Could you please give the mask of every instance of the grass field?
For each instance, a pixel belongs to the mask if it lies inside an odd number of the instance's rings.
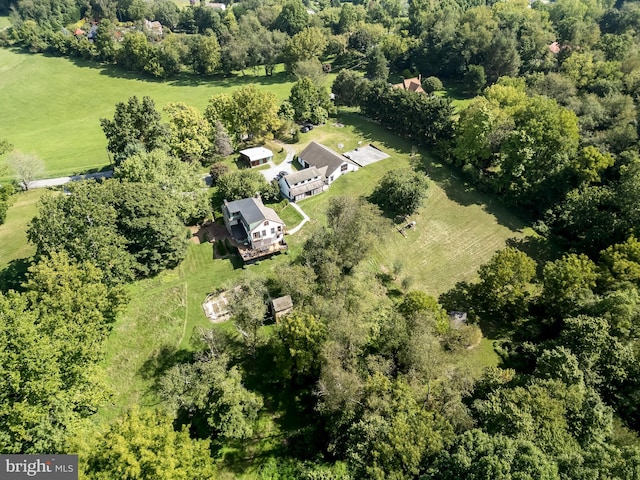
[[[109,164],[106,148],[106,140],[99,123],[100,117],[112,118],[116,103],[127,100],[132,95],[153,97],[158,110],[171,102],[183,102],[203,110],[212,94],[226,92],[253,83],[276,94],[281,99],[288,97],[293,81],[281,71],[272,77],[254,76],[249,69],[246,74],[229,77],[201,78],[185,75],[166,81],[145,80],[115,68],[81,60],[22,53],[0,47],[0,136],[13,144],[16,149],[36,154],[44,160],[46,169],[44,177],[54,177],[100,168]]]
[[[11,23],[8,16],[0,16],[0,30],[11,25]]]
[[[361,142],[372,142],[389,154],[390,158],[341,177],[324,193],[300,202],[302,208],[312,219],[299,233],[286,238],[290,246],[289,255],[280,255],[246,268],[233,259],[214,259],[212,243],[192,244],[183,263],[176,270],[164,272],[155,278],[137,282],[129,287],[131,301],[120,316],[106,345],[107,356],[103,363],[105,378],[114,395],[110,402],[92,420],[96,429],[103,427],[129,406],[136,403],[144,407],[158,406],[159,401],[153,387],[157,371],[189,350],[189,340],[195,327],[212,328],[202,311],[201,303],[210,292],[248,277],[274,275],[301,252],[306,238],[326,221],[325,210],[331,198],[340,195],[367,197],[384,174],[394,168],[414,168],[429,172],[430,186],[428,199],[424,207],[411,218],[418,224],[403,237],[390,218],[380,217],[380,240],[361,268],[372,273],[389,272],[397,262],[403,265],[397,283],[405,279],[410,289],[421,290],[436,296],[462,280],[473,280],[479,266],[485,262],[512,237],[522,237],[530,233],[523,222],[486,195],[476,192],[447,167],[433,162],[426,152],[416,148],[416,155],[412,157],[413,145],[348,110],[340,111],[337,119],[302,136],[300,143],[292,146],[298,153],[313,139],[339,151],[354,149]],[[36,191],[20,195],[10,210],[7,228],[0,227],[0,250],[5,258],[3,263],[32,253],[25,241],[24,232],[29,219],[35,212],[35,203],[41,192]],[[497,365],[498,359],[490,339],[483,339],[477,348],[460,354],[459,366],[478,373],[483,366]],[[273,447],[274,429],[279,428],[273,418],[261,418],[260,432],[247,448],[263,453]],[[300,216],[283,202],[277,207],[289,227],[298,224]],[[255,462],[245,469],[233,470],[241,478],[255,478]],[[240,465],[245,465],[247,450],[223,452],[235,457]],[[215,327],[233,330],[228,323]],[[226,460],[225,465],[233,464],[236,460]]]
[[[411,287],[436,296],[452,287],[458,281],[473,279],[479,265],[487,261],[495,251],[503,247],[508,238],[529,235],[533,233],[524,223],[489,196],[478,192],[461,180],[448,168],[432,161],[426,152],[419,150],[414,158],[409,157],[413,145],[382,128],[351,112],[344,112],[337,120],[346,126],[340,128],[330,124],[302,136],[302,141],[307,143],[314,139],[338,151],[341,144],[345,152],[357,146],[360,140],[364,144],[372,142],[391,156],[387,159],[343,176],[335,182],[327,192],[300,202],[300,206],[312,218],[311,227],[304,227],[307,232],[313,228],[313,224],[322,223],[328,200],[335,195],[357,195],[365,198],[371,194],[380,178],[389,170],[413,167],[428,171],[431,179],[428,198],[424,206],[411,219],[417,222],[416,228],[406,231],[407,237],[402,236],[390,219],[381,220],[381,239],[365,267],[375,272],[389,272],[396,261],[402,264],[401,278],[407,278]]]
[[[14,204],[8,209],[6,222],[0,226],[0,270],[3,270],[11,261],[32,256],[35,252],[35,247],[27,242],[26,232],[29,222],[37,213],[36,203],[47,190],[33,190],[26,192],[20,193],[14,196]]]

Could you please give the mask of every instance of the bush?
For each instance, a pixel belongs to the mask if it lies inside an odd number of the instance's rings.
[[[11,203],[11,198],[15,191],[14,187],[11,185],[0,186],[0,226],[5,222],[8,209]]]
[[[422,85],[423,90],[427,93],[432,93],[443,89],[443,85],[440,79],[434,76],[430,76],[423,80]]]
[[[212,180],[212,186],[217,185],[219,178],[229,172],[229,167],[225,164],[218,162],[211,165],[210,169],[210,173]]]

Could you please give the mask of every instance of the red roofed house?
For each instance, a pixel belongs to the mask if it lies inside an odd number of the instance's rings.
[[[422,78],[420,73],[419,76],[414,78],[404,79],[401,83],[392,85],[393,88],[398,88],[419,93],[427,93],[423,89],[421,85]]]

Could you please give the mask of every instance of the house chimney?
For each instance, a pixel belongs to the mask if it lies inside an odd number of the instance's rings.
[[[422,81],[422,77],[421,73],[419,73],[418,78],[420,85]]]

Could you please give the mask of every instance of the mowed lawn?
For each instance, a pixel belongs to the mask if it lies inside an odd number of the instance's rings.
[[[426,152],[416,148],[409,142],[391,134],[385,129],[353,113],[343,112],[337,121],[302,136],[302,142],[318,141],[337,151],[347,151],[363,144],[372,143],[389,154],[389,158],[340,177],[326,193],[298,202],[313,221],[302,229],[307,234],[327,220],[324,214],[330,198],[339,195],[368,197],[384,174],[390,170],[412,168],[429,172],[430,186],[426,203],[410,220],[416,220],[416,228],[405,230],[406,238],[398,230],[404,223],[395,224],[391,218],[380,218],[380,237],[364,267],[375,272],[391,273],[395,263],[402,266],[398,281],[406,278],[409,286],[435,296],[446,291],[460,281],[473,279],[479,266],[484,263],[512,237],[521,237],[534,234],[524,223],[490,196],[476,191],[447,167],[434,162]],[[417,152],[411,157],[412,147]],[[339,127],[334,124],[341,123],[345,127]]]
[[[338,120],[302,136],[301,143],[293,146],[298,153],[313,139],[339,150],[338,144],[346,151],[357,146],[359,142],[373,142],[390,154],[390,158],[341,177],[324,193],[298,203],[312,220],[296,234],[287,238],[291,254],[277,256],[244,269],[235,261],[213,258],[213,246],[209,243],[191,246],[186,259],[180,267],[155,278],[136,283],[131,289],[132,300],[119,320],[107,345],[109,355],[105,363],[106,375],[116,395],[111,406],[100,414],[112,418],[133,402],[152,406],[159,401],[152,387],[154,381],[151,367],[160,358],[169,359],[181,350],[189,349],[189,340],[195,327],[212,328],[202,310],[201,303],[210,292],[252,276],[277,275],[280,267],[288,263],[301,252],[305,239],[326,222],[325,210],[330,198],[340,195],[368,196],[384,173],[393,168],[408,168],[414,162],[424,163],[423,157],[410,158],[411,144],[352,113],[346,112]],[[521,237],[529,232],[517,218],[504,209],[491,205],[491,198],[475,192],[458,179],[445,167],[433,164],[429,167],[432,179],[427,202],[417,215],[410,217],[418,222],[416,228],[407,231],[407,238],[401,235],[390,218],[380,217],[381,238],[361,268],[373,272],[391,272],[396,261],[403,265],[397,283],[409,278],[410,289],[422,290],[436,296],[452,287],[457,281],[473,279],[479,266],[485,262],[512,237]],[[480,348],[470,353],[471,363],[495,364],[497,360],[490,343],[484,341]],[[300,220],[287,206],[282,215],[292,226]]]
[[[98,421],[109,421],[131,405],[152,406],[157,404],[159,400],[153,387],[160,366],[168,363],[190,349],[190,338],[197,327],[209,329],[214,326],[204,315],[202,303],[208,294],[223,286],[231,286],[243,279],[257,276],[262,278],[276,274],[279,268],[292,260],[290,256],[281,254],[244,269],[236,259],[213,259],[213,243],[191,244],[185,261],[173,271],[165,272],[155,278],[137,282],[130,288],[131,300],[125,311],[119,318],[112,334],[106,343],[107,357],[104,362],[105,376],[114,395],[110,404],[100,411]],[[218,328],[229,328],[229,325],[221,324]]]
[[[495,202],[490,196],[478,193],[447,167],[436,163],[423,151],[355,113],[345,110],[327,124],[301,136],[301,142],[292,146],[298,153],[313,139],[340,152],[371,142],[389,154],[390,158],[341,177],[324,193],[298,203],[312,220],[296,234],[286,238],[290,246],[289,255],[280,255],[243,269],[237,260],[214,259],[212,243],[192,244],[183,263],[177,268],[150,279],[137,282],[129,287],[131,300],[118,319],[106,344],[107,355],[102,365],[105,381],[114,395],[91,421],[95,429],[101,429],[132,405],[139,404],[145,409],[161,403],[154,386],[160,373],[190,350],[190,340],[195,328],[222,328],[233,333],[230,323],[212,325],[204,315],[201,304],[209,292],[228,287],[245,278],[276,275],[303,250],[304,241],[326,222],[326,208],[331,198],[340,195],[368,197],[384,174],[395,168],[413,168],[429,172],[430,184],[429,195],[424,207],[409,219],[417,221],[416,227],[401,235],[392,219],[384,216],[379,217],[379,241],[361,267],[365,273],[392,272],[396,263],[402,266],[396,282],[399,289],[404,279],[411,290],[421,290],[436,296],[462,280],[473,280],[479,266],[485,262],[512,237],[522,237],[531,233],[518,218]],[[482,366],[498,364],[491,340],[483,339],[478,348],[460,353],[459,366],[479,373]],[[27,222],[36,210],[16,203],[9,212],[13,226],[12,239],[23,238]],[[290,206],[281,212],[290,228],[301,219]],[[254,478],[255,463],[241,477]],[[268,421],[264,429],[274,429],[274,422]],[[37,196],[41,192],[28,192],[28,196]],[[22,224],[16,223],[16,218],[22,218]]]
[[[35,253],[35,247],[28,243],[26,232],[28,225],[31,220],[37,213],[37,203],[40,197],[47,191],[43,189],[19,193],[13,197],[14,201],[7,213],[7,217],[4,224],[0,225],[0,270],[4,269],[11,261],[24,258],[29,257]]]
[[[99,123],[100,118],[113,118],[116,103],[127,100],[131,96],[151,96],[160,110],[170,102],[183,102],[204,111],[208,100],[214,94],[231,92],[239,87],[253,83],[259,87],[273,92],[281,100],[288,97],[293,81],[281,71],[272,77],[266,77],[262,69],[257,77],[248,69],[246,73],[228,77],[200,78],[188,75],[165,81],[138,78],[113,66],[105,66],[82,60],[23,53],[18,51],[0,48],[0,139],[6,139],[18,150],[36,154],[44,160],[46,170],[43,177],[56,177],[100,168],[110,164],[106,149],[107,143]]]

